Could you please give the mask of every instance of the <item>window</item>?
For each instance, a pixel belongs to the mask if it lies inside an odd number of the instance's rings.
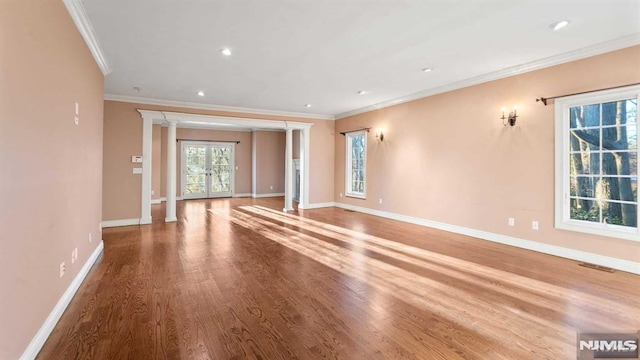
[[[638,116],[637,109],[640,86],[634,86],[556,99],[556,228],[640,241],[638,229],[638,197],[637,193],[638,177]]]
[[[365,198],[366,180],[365,182],[366,172],[366,131],[357,131],[357,132],[346,133],[346,192],[345,190],[346,196],[354,197]]]

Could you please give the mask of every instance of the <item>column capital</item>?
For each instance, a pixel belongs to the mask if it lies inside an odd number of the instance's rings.
[[[178,122],[177,120],[169,119],[166,120],[169,127],[176,127],[176,126]]]

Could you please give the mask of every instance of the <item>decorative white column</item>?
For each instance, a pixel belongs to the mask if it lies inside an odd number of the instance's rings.
[[[142,145],[142,173],[141,180],[142,184],[141,197],[141,207],[140,224],[152,224],[151,207],[151,201],[152,171],[151,167],[152,161],[152,139],[153,119],[151,115],[141,113],[143,120]]]
[[[292,149],[293,145],[292,142],[293,130],[287,127],[286,132],[286,137],[285,160],[285,199],[284,212],[293,211],[293,197],[292,174],[293,166]]]
[[[252,197],[255,198],[257,194],[257,136],[258,136],[256,131],[255,128],[252,132],[252,189]]]
[[[299,203],[298,205],[299,209],[303,209],[308,208],[309,204],[309,175],[310,133],[310,129],[309,127],[300,130],[300,186]]]
[[[176,185],[177,181],[176,168],[176,126],[177,122],[174,120],[168,120],[167,153],[167,167],[166,182],[167,186],[166,197],[166,215],[165,222],[173,222],[177,221],[176,210]]]

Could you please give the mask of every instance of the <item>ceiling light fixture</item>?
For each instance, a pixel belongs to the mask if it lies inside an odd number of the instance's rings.
[[[359,95],[363,95],[367,93],[365,90],[361,90],[357,92]]]
[[[232,53],[230,49],[228,48],[224,48],[220,50],[221,54],[225,55],[226,56],[230,56]]]
[[[424,72],[429,72],[433,71],[433,68],[425,68],[421,70]]]
[[[565,27],[569,24],[569,21],[565,20],[563,20],[558,22],[557,22],[550,25],[550,29],[551,28],[555,31],[557,31]]]
[[[205,96],[205,93],[203,91],[199,91],[198,90],[197,95],[201,97]]]
[[[311,104],[305,104],[304,106],[308,108],[311,107]]]

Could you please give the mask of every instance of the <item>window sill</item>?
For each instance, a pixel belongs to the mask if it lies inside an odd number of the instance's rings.
[[[640,242],[640,235],[637,228],[626,228],[619,226],[611,225],[591,224],[578,221],[571,221],[557,222],[556,221],[555,228],[559,229],[588,234],[634,241]]]
[[[366,195],[355,194],[351,194],[347,193],[346,195],[345,193],[345,197],[360,199],[364,200],[366,199]]]

